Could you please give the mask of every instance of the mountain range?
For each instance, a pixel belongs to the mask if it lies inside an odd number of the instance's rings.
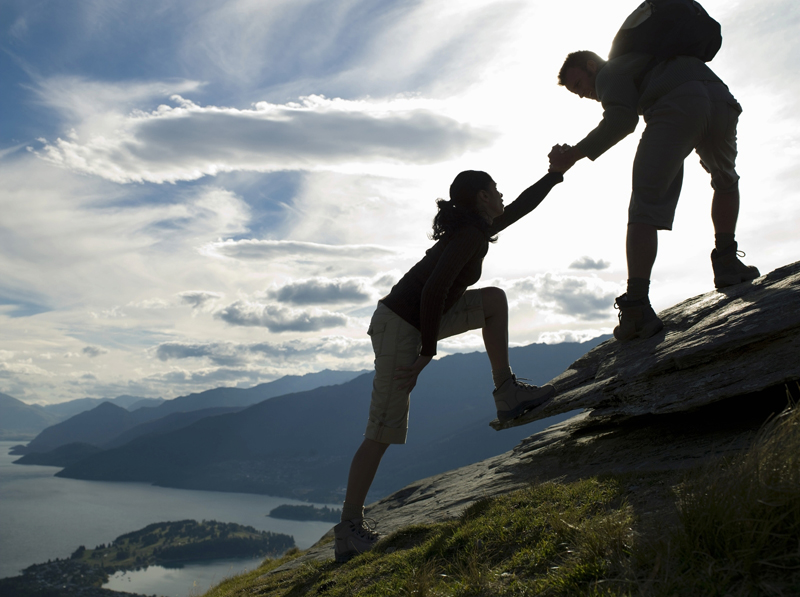
[[[81,442],[101,447],[117,445],[112,441],[126,433],[127,440],[155,431],[181,427],[205,416],[222,413],[209,411],[201,415],[186,415],[190,412],[223,408],[231,412],[278,395],[347,381],[363,373],[362,371],[323,371],[299,376],[286,376],[274,381],[247,388],[217,388],[164,401],[159,399],[154,406],[137,407],[142,399],[131,397],[122,397],[112,400],[98,400],[96,405],[92,406],[93,399],[82,399],[74,401],[89,408],[61,422],[50,419],[50,423],[28,445],[15,448],[14,454],[43,453],[72,442]],[[9,405],[25,411],[42,412],[42,407],[30,406],[7,396]],[[1,428],[12,427],[18,419],[7,415],[0,402]],[[130,404],[129,410],[119,405],[126,403]],[[62,412],[70,410],[67,406]]]
[[[66,466],[57,476],[83,479],[147,482],[171,487],[270,494],[334,503],[342,498],[349,463],[364,434],[373,375],[350,372],[358,376],[343,383],[274,396],[246,407],[230,400],[214,400],[212,396],[240,398],[247,390],[218,389],[169,402],[206,407],[156,418],[153,413],[166,413],[168,403],[127,413],[106,403],[47,430],[29,444],[24,461],[45,463],[32,452],[60,448],[57,465]],[[495,416],[488,360],[484,352],[448,356],[435,361],[423,372],[413,394],[408,445],[389,449],[374,484],[370,499],[384,495],[412,481],[502,453],[532,433],[555,421],[551,420],[498,433],[487,425]],[[607,337],[600,337],[586,343],[538,344],[510,349],[512,368],[538,384],[546,382]],[[102,448],[93,453],[85,447],[65,451],[64,445],[77,442]],[[201,412],[209,408],[237,410]],[[78,455],[72,462],[63,455]]]

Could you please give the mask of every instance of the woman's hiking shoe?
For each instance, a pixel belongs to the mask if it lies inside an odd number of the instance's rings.
[[[556,393],[553,385],[547,385],[540,387],[524,383],[517,380],[513,375],[494,391],[493,395],[497,410],[497,416],[500,421],[505,422],[515,418],[543,404]]]
[[[623,342],[637,338],[650,338],[665,327],[650,305],[648,298],[629,300],[626,293],[621,296],[616,298],[615,306],[619,311],[619,325],[614,328],[613,334],[616,339]]]
[[[365,519],[344,520],[334,527],[334,549],[336,562],[343,563],[349,561],[352,557],[370,550],[380,540],[380,535],[375,531],[376,523]]]
[[[760,276],[759,270],[754,266],[747,266],[738,258],[746,256],[744,252],[738,250],[738,244],[734,242],[730,245],[721,251],[714,249],[711,254],[711,258],[714,275],[714,284],[716,288],[721,288],[752,280]]]

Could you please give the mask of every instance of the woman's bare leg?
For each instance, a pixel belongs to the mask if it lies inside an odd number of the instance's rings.
[[[486,351],[493,371],[501,371],[509,367],[508,345],[509,341],[508,328],[508,305],[505,293],[502,289],[495,287],[481,288],[481,292],[485,321],[482,331]]]
[[[345,502],[348,506],[359,508],[363,506],[381,460],[389,444],[379,442],[365,438],[353,458],[349,474]]]

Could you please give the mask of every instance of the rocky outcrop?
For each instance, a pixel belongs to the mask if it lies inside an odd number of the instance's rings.
[[[665,324],[664,330],[652,338],[622,344],[611,339],[589,352],[551,382],[556,386],[557,396],[549,403],[526,418],[534,420],[577,409],[591,409],[590,420],[618,420],[650,414],[685,412],[725,399],[761,391],[800,378],[800,262],[776,270],[750,284],[743,284],[693,297],[658,314]]]
[[[666,329],[652,338],[622,344],[612,340],[595,347],[552,381],[559,393],[552,401],[528,416],[533,420],[574,411],[577,415],[530,437],[506,454],[417,482],[368,507],[368,515],[379,521],[381,531],[389,532],[414,523],[437,521],[455,516],[476,500],[512,491],[532,482],[555,480],[567,481],[604,474],[616,474],[631,481],[629,501],[642,519],[659,510],[666,491],[657,487],[677,480],[687,468],[746,447],[764,421],[800,396],[800,262],[776,270],[752,282],[694,297],[660,313]],[[333,556],[329,535],[289,567],[310,559],[327,559]]]

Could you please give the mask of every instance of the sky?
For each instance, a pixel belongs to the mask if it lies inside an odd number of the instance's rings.
[[[371,368],[373,356],[366,330],[377,300],[425,253],[436,205],[459,170],[489,171],[508,203],[547,172],[547,153],[555,143],[578,143],[601,119],[601,105],[573,96],[557,84],[557,73],[567,52],[588,48],[606,56],[615,31],[637,2],[514,0],[114,0],[0,0],[0,391],[26,402],[44,404],[85,397],[144,396],[169,398],[220,386],[250,387],[289,374]],[[509,297],[511,345],[582,341],[611,331],[616,322],[614,298],[625,290],[624,242],[632,160],[643,124],[595,162],[581,160],[533,213],[503,232],[486,257],[480,286],[500,286]],[[711,65],[744,107],[738,130],[742,202],[737,237],[746,261],[766,273],[800,256],[800,143],[800,5],[794,0],[705,0],[702,5],[723,25],[723,47]],[[712,289],[709,179],[694,155],[689,158],[673,231],[660,233],[650,297],[657,311]],[[479,331],[439,342],[439,355],[483,350]]]

